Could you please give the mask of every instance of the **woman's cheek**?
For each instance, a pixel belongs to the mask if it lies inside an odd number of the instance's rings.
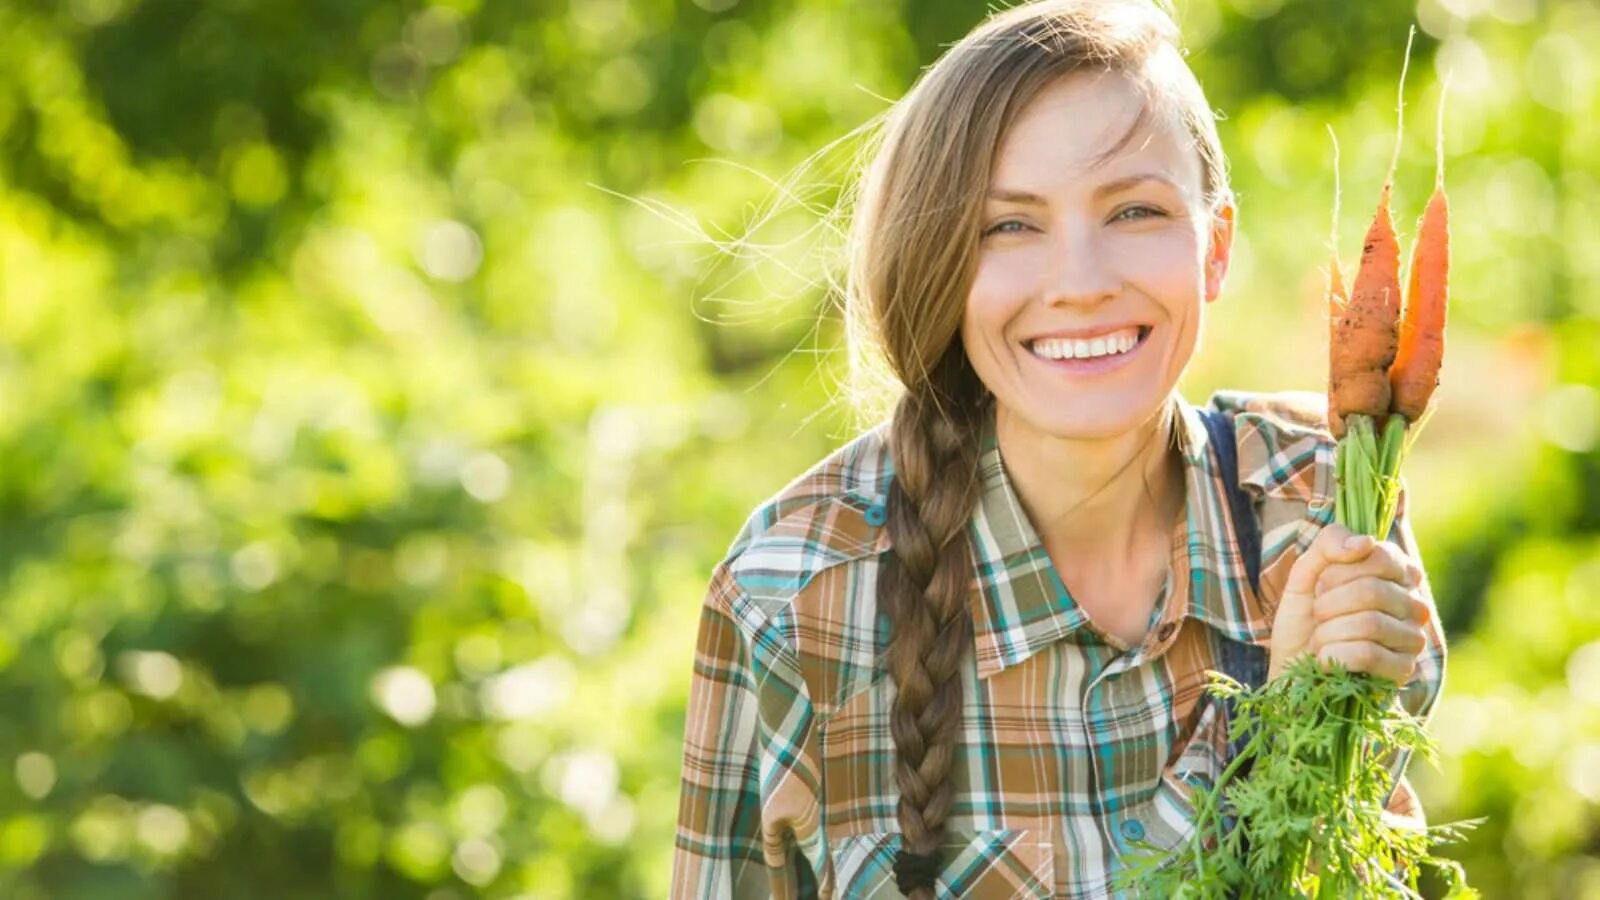
[[[1169,232],[1147,235],[1131,235],[1126,239],[1115,243],[1112,252],[1128,283],[1146,286],[1146,292],[1159,297],[1172,297],[1195,291],[1196,285],[1203,285],[1203,268],[1192,235],[1176,229]]]
[[[991,298],[991,302],[1020,302],[1019,298],[1026,298],[1031,288],[1031,277],[1040,270],[1039,265],[1043,261],[1022,247],[1000,247],[981,250],[973,287],[973,295]]]
[[[966,327],[979,331],[993,331],[996,338],[1000,338],[1004,326],[1020,312],[1030,294],[1026,266],[1018,264],[1015,260],[1002,260],[992,257],[981,261],[970,289],[964,318]]]

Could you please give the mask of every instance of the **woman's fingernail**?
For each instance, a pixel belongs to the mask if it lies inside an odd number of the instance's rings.
[[[1368,536],[1362,535],[1354,535],[1346,539],[1344,543],[1345,549],[1352,550],[1360,549],[1366,542]]]

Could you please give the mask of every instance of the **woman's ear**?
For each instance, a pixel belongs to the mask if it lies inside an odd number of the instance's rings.
[[[1208,247],[1205,260],[1205,301],[1212,302],[1219,296],[1231,256],[1237,213],[1232,197],[1228,195],[1220,201],[1212,214],[1209,232]]]

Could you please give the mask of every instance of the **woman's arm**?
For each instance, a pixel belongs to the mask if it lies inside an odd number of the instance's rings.
[[[812,715],[807,693],[778,630],[763,618],[724,564],[718,566],[702,610],[687,714],[671,894],[672,898],[797,898],[815,891],[810,865],[796,853],[797,833],[825,860],[825,843],[821,840]],[[747,624],[754,618],[761,622],[753,634]]]

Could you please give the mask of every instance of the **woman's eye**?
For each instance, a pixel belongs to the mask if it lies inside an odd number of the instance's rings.
[[[1005,232],[1001,230],[1010,225],[1024,226],[1024,223],[1017,220],[1006,220],[992,226],[983,232],[984,236],[997,233],[1016,233],[1014,232]]]
[[[1124,209],[1113,215],[1113,220],[1127,218],[1135,220],[1156,217],[1162,217],[1166,214],[1158,208],[1145,205],[1136,205]],[[1143,213],[1143,215],[1128,215],[1135,213]]]

